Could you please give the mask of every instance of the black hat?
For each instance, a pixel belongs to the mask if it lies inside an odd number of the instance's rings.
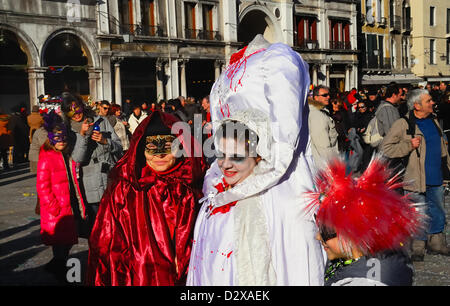
[[[145,136],[164,135],[171,135],[171,129],[164,124],[161,118],[160,112],[156,112],[152,114],[152,118],[148,124],[145,132]]]

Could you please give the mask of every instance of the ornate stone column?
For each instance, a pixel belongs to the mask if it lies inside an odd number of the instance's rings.
[[[225,62],[225,61],[221,59],[217,59],[217,61],[216,59],[214,63],[215,69],[215,79],[216,81],[219,77],[222,71],[223,66]]]
[[[101,88],[101,92],[97,92],[97,96],[109,101],[112,101],[112,80],[111,63],[113,62],[111,57],[113,52],[109,51],[101,51],[99,53],[101,60],[101,80],[102,86],[97,89]]]
[[[120,64],[122,62],[123,58],[124,57],[114,58],[114,76],[115,74],[114,80],[115,102],[116,104],[121,105],[122,105],[121,83],[121,79]]]
[[[312,80],[311,80],[313,85],[316,86],[318,85],[318,72],[319,66],[317,64],[313,64],[313,71]]]
[[[350,91],[352,82],[351,78],[351,74],[352,66],[350,65],[346,65],[345,72],[345,91]]]
[[[99,69],[97,69],[90,67],[92,68],[88,68],[89,88],[90,96],[93,101],[100,100],[99,97],[99,93],[100,91],[98,87],[100,78],[100,73]]]
[[[165,67],[164,67],[167,62],[167,60],[163,58],[158,58],[156,62],[156,73],[157,87],[156,85],[157,91],[157,101],[162,100],[160,99],[165,99],[164,88],[163,79],[164,81],[165,73]]]
[[[46,68],[38,67],[32,67],[28,69],[29,90],[30,102],[30,109],[31,109],[33,105],[38,105],[38,97],[41,95],[45,95],[44,76],[44,74],[46,70]]]
[[[186,65],[188,61],[188,59],[179,59],[178,62],[178,64],[180,68],[180,91],[181,96],[187,97],[187,93],[186,76]]]

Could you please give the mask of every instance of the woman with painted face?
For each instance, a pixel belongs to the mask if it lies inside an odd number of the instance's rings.
[[[137,128],[132,137],[129,150],[113,169],[110,176],[111,182],[102,199],[96,221],[89,242],[88,278],[86,282],[90,285],[156,285],[161,286],[184,285],[190,256],[192,241],[192,234],[197,214],[198,201],[201,197],[201,183],[206,169],[202,157],[195,157],[191,149],[195,144],[189,130],[182,134],[172,134],[172,127],[180,120],[172,115],[156,111],[150,114]]]
[[[312,158],[309,139],[306,97],[309,84],[308,69],[300,56],[285,44],[270,44],[259,35],[247,46],[233,55],[227,68],[213,86],[210,97],[210,109],[216,157],[205,177],[203,188],[205,196],[196,223],[187,284],[195,286],[319,285],[323,283],[324,260],[320,243],[314,238],[317,229],[312,218],[302,213],[305,204],[304,191],[312,187]]]
[[[40,150],[37,171],[37,191],[40,202],[41,232],[41,236],[44,243],[52,246],[53,254],[53,259],[45,265],[45,269],[50,272],[55,274],[58,279],[64,280],[66,273],[66,263],[71,247],[78,242],[79,227],[86,218],[86,212],[83,200],[78,183],[77,164],[70,155],[74,144],[69,143],[67,128],[62,121],[61,117],[54,112],[44,115],[44,127],[48,133],[48,138]]]

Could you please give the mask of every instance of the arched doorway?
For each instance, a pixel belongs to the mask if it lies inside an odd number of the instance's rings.
[[[17,36],[11,31],[0,28],[0,106],[5,112],[9,113],[13,111],[17,108],[24,107],[28,109],[29,93],[28,73],[27,70],[28,57],[22,48]]]
[[[69,90],[77,93],[87,98],[89,92],[88,55],[80,40],[76,35],[69,33],[61,33],[52,38],[46,45],[43,51],[43,66],[47,68],[45,75],[45,88],[46,94],[55,95],[59,95],[65,90]]]
[[[254,9],[242,14],[243,15],[240,22],[238,28],[238,41],[246,45],[258,34],[262,34],[266,40],[271,43],[275,42],[277,35],[274,24],[270,18],[266,13],[258,9]]]

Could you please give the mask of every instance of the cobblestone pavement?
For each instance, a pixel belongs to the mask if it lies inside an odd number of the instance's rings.
[[[36,201],[35,175],[30,174],[26,164],[8,172],[0,172],[0,285],[58,285],[58,282],[42,268],[52,257],[51,248],[42,244],[39,236],[40,224],[39,216],[34,213]],[[450,257],[435,255],[426,255],[424,262],[414,263],[415,269],[415,275],[414,286],[450,286]],[[70,257],[78,258],[82,265],[82,284],[84,279],[88,250],[88,244],[86,239],[79,239],[79,244],[74,246],[71,250]],[[450,194],[446,199],[447,221],[450,216]],[[450,241],[450,232],[447,228],[447,241]]]

